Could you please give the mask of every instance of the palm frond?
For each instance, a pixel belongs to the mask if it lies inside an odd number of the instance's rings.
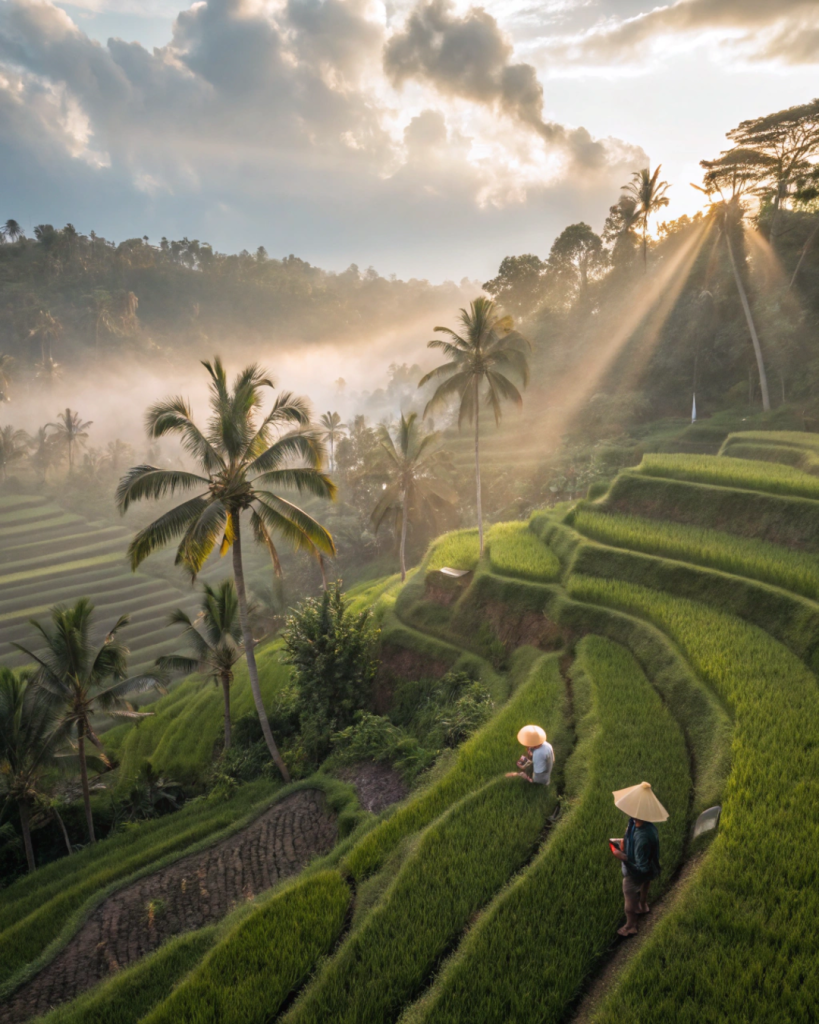
[[[265,491],[256,491],[256,510],[268,529],[281,534],[297,551],[314,548],[322,553],[332,556],[336,554],[334,542],[329,532],[308,514],[298,507],[275,494]]]
[[[251,510],[250,523],[251,528],[255,541],[266,548],[271,558],[275,574],[278,578],[282,576],[282,569],[277,550],[263,519],[255,509]]]
[[[131,468],[119,482],[116,493],[116,502],[121,512],[125,512],[133,502],[146,498],[157,499],[199,486],[208,486],[209,482],[207,478],[194,474],[181,471],[160,469],[149,465],[142,465]]]
[[[170,433],[180,433],[183,448],[199,462],[208,473],[216,472],[225,468],[225,464],[221,455],[194,423],[189,405],[186,400],[179,396],[173,396],[151,406],[146,415],[146,428],[150,437],[158,438]]]
[[[132,569],[136,569],[142,561],[152,553],[186,532],[190,527],[205,511],[209,505],[209,499],[199,495],[170,510],[136,535],[129,546],[128,555]]]
[[[285,467],[291,460],[301,460],[312,468],[321,468],[325,453],[323,445],[316,435],[308,432],[295,432],[284,435],[247,465],[246,470],[250,477]]]

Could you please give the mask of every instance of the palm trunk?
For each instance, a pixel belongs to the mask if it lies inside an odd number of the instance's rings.
[[[289,772],[280,754],[272,734],[262,699],[254,650],[254,644],[249,621],[241,549],[240,525],[239,514],[232,511],[231,516],[234,536],[233,545],[233,564],[239,611],[249,675],[255,705],[265,740],[272,758],[279,770],[285,783],[291,782]]]
[[[643,247],[644,269],[644,273],[648,272],[647,271],[647,224],[644,224],[643,237],[643,242],[642,249]]]
[[[475,439],[474,443],[475,451],[476,496],[479,537],[479,552],[481,557],[483,553],[483,535],[482,512],[481,487],[479,451],[479,394],[478,381],[476,377],[474,388],[475,388],[474,404],[475,422]]]
[[[317,559],[321,575],[323,589],[326,593],[327,589],[327,581],[324,562],[324,556],[319,552]]]
[[[52,809],[61,831],[67,850],[67,854],[70,856],[73,852],[69,836],[63,820],[55,806]]]
[[[767,379],[761,347],[752,315],[746,292],[740,276],[727,226],[724,231],[730,260],[736,284],[740,297],[755,353],[759,376],[763,408],[764,412],[770,411],[770,403]]]
[[[405,487],[402,496],[402,520],[401,529],[400,552],[401,582],[404,583],[406,576],[406,569],[405,556],[407,529],[407,510],[406,506],[407,500],[407,491]]]
[[[92,813],[90,802],[90,791],[89,787],[87,767],[85,759],[85,739],[84,732],[80,731],[78,737],[78,745],[83,798],[87,825],[89,836],[89,840],[92,845],[96,842],[95,837]]]
[[[30,822],[30,809],[28,803],[22,799],[18,805],[25,852],[26,856],[28,871],[33,873],[36,869],[36,865],[31,837]]]
[[[230,749],[231,743],[231,727],[230,704],[230,674],[223,672],[221,675],[221,681],[223,689],[224,703],[224,750]]]

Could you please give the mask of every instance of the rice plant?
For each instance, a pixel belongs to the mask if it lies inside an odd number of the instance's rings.
[[[493,571],[500,574],[545,582],[556,580],[560,573],[560,564],[556,555],[530,530],[526,522],[512,522],[493,525],[490,530],[488,536],[490,566]]]
[[[664,520],[610,514],[591,507],[580,506],[575,513],[574,526],[582,535],[605,544],[685,561],[768,582],[814,599],[819,598],[819,558],[785,547],[698,526],[685,525]]]
[[[680,454],[647,454],[635,471],[646,475],[698,482],[736,488],[819,499],[819,478],[788,466],[771,463],[764,464],[742,459],[736,459],[724,456],[707,456]]]
[[[610,579],[572,577],[569,588],[572,596],[613,606],[653,622],[675,642],[697,672],[725,702],[735,718],[732,772],[727,784],[720,829],[699,872],[653,936],[635,958],[595,1019],[600,1024],[620,1024],[624,1019],[641,1024],[669,1018],[677,1024],[700,1024],[704,1020],[751,1020],[785,1024],[808,1024],[819,1001],[819,929],[819,890],[816,884],[816,808],[819,804],[819,691],[816,678],[796,656],[759,628],[712,608],[637,585]]]
[[[469,570],[475,570],[479,557],[479,543],[477,530],[462,530],[446,534],[433,543],[427,561],[427,571],[436,571],[446,567]]]

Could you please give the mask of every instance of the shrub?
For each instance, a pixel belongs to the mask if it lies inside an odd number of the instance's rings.
[[[331,734],[352,724],[356,712],[371,707],[373,682],[377,666],[375,655],[378,633],[368,609],[356,615],[350,614],[339,584],[334,584],[320,598],[307,600],[290,616],[283,634],[287,662],[295,667],[299,696],[298,705],[303,744],[315,760],[320,760],[329,751]]]
[[[350,890],[337,871],[324,871],[308,877],[270,899],[232,930],[210,953],[193,973],[162,1003],[144,1019],[144,1024],[246,1024],[251,1021],[265,1022],[275,1015],[288,995],[304,981],[318,958],[327,953],[341,931],[350,901]]]
[[[580,743],[565,769],[581,783],[580,800],[559,823],[533,864],[499,896],[468,934],[425,998],[405,1018],[407,1024],[522,1024],[561,1021],[596,959],[609,947],[622,914],[619,861],[612,859],[605,839],[623,833],[624,815],[612,805],[612,790],[648,777],[672,816],[660,829],[664,869],[662,883],[666,884],[681,856],[686,830],[690,781],[685,744],[681,732],[630,654],[607,640],[591,636],[580,643],[574,675]],[[574,774],[571,766],[582,760],[582,771]]]

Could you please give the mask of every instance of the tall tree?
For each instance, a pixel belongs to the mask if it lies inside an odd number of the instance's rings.
[[[230,691],[234,666],[245,654],[235,584],[230,578],[213,587],[205,583],[199,613],[193,621],[183,609],[176,609],[169,617],[169,624],[185,626],[180,636],[190,650],[190,655],[179,654],[160,657],[156,664],[161,671],[188,674],[198,671],[222,686],[224,702],[224,750],[229,749],[231,744]]]
[[[705,171],[704,186],[692,186],[710,198],[715,193],[720,194],[720,201],[710,203],[709,215],[718,226],[721,234],[725,241],[733,276],[749,331],[757,365],[763,410],[770,411],[770,402],[767,376],[762,349],[747,293],[736,257],[732,236],[740,237],[743,229],[744,210],[742,200],[744,194],[753,184],[753,167],[757,161],[755,155],[733,151],[714,161],[700,161]]]
[[[95,630],[93,622],[94,605],[86,598],[81,598],[72,607],[58,606],[52,608],[50,625],[44,625],[33,619],[30,623],[42,645],[38,651],[16,643],[12,644],[36,664],[35,682],[49,696],[59,730],[65,735],[76,738],[89,842],[95,842],[88,776],[88,755],[86,739],[99,749],[102,763],[108,763],[103,746],[92,725],[91,718],[98,713],[112,717],[138,720],[151,714],[138,712],[125,700],[128,694],[158,687],[156,678],[149,676],[128,678],[126,674],[128,649],[117,634],[128,622],[128,616],[122,616],[109,628]]]
[[[662,208],[669,204],[669,199],[666,193],[670,186],[668,182],[658,180],[661,168],[659,164],[652,176],[650,167],[634,172],[631,182],[623,187],[626,195],[634,201],[636,212],[642,227],[642,243],[644,263],[644,269],[647,268],[647,240],[649,219]]]
[[[55,423],[46,424],[57,431],[57,436],[67,448],[69,475],[73,474],[73,466],[74,446],[83,444],[88,437],[88,430],[94,421],[82,421],[78,412],[66,408],[64,412],[60,412]]]
[[[581,222],[567,227],[555,240],[551,248],[547,263],[547,273],[551,284],[556,284],[571,305],[576,299],[583,303],[587,295],[590,278],[602,271],[607,261],[601,238],[586,224]]]
[[[28,437],[24,430],[15,430],[10,424],[0,429],[0,481],[5,481],[9,467],[15,462],[25,457],[27,453],[27,445]]]
[[[53,344],[61,339],[63,328],[61,322],[47,310],[39,310],[33,326],[29,332],[29,337],[39,341],[41,350],[41,364],[44,369],[53,363]]]
[[[498,303],[503,309],[516,316],[526,316],[537,307],[543,296],[543,275],[546,269],[545,262],[532,253],[519,256],[508,256],[501,261],[497,276],[481,285]]]
[[[176,561],[195,577],[218,543],[222,555],[232,548],[233,569],[251,688],[267,746],[285,781],[290,777],[272,735],[262,699],[250,625],[242,555],[241,518],[247,512],[253,538],[269,551],[277,575],[282,571],[273,538],[276,533],[297,550],[306,550],[315,555],[336,553],[330,533],[302,509],[272,489],[283,489],[334,499],[336,486],[321,470],[325,449],[316,434],[308,429],[309,410],[305,401],[282,391],[268,413],[259,419],[264,389],[276,386],[270,377],[255,363],[238,373],[231,387],[219,357],[212,362],[203,362],[209,376],[211,416],[204,432],[195,424],[187,400],[171,397],[149,408],[146,419],[149,437],[158,438],[172,433],[180,436],[183,448],[198,463],[199,473],[160,469],[146,464],[132,468],[119,484],[117,499],[121,512],[142,498],[157,499],[183,491],[200,491],[163,515],[136,535],[128,550],[133,569],[154,551],[179,538]]]
[[[31,834],[31,817],[36,808],[49,799],[44,788],[44,777],[55,762],[55,751],[61,739],[53,706],[46,692],[33,683],[30,673],[24,672],[16,673],[5,667],[0,667],[0,790],[7,803],[15,803],[18,809],[28,869],[31,873],[36,867]]]
[[[0,353],[0,402],[6,402],[10,400],[11,372],[12,365],[14,361],[13,357],[4,353]]]
[[[7,239],[13,242],[17,241],[23,235],[23,231],[19,223],[15,219],[9,218],[2,227],[2,235]]]
[[[30,459],[32,464],[41,474],[43,484],[46,480],[48,471],[60,462],[62,454],[59,436],[50,424],[39,428],[33,436],[28,437],[27,442],[30,452]]]
[[[408,522],[413,515],[428,518],[434,523],[436,514],[451,498],[450,490],[440,477],[441,470],[451,467],[439,444],[441,435],[437,432],[422,433],[416,412],[406,417],[402,413],[397,432],[397,445],[386,425],[379,427],[378,436],[381,448],[385,456],[390,478],[371,516],[376,533],[384,522],[390,519],[400,530],[400,562],[402,583],[406,577],[406,545]]]
[[[516,331],[511,316],[500,316],[494,302],[483,296],[472,301],[469,310],[460,309],[461,334],[447,327],[434,327],[435,332],[446,335],[446,339],[434,339],[428,342],[428,347],[442,350],[447,361],[422,377],[419,388],[431,381],[442,379],[425,409],[424,415],[455,397],[459,401],[458,424],[460,429],[465,419],[474,423],[474,441],[477,515],[481,555],[483,551],[483,530],[481,492],[479,434],[481,391],[487,407],[491,409],[497,426],[500,422],[503,401],[511,401],[522,406],[522,395],[507,374],[516,375],[524,388],[528,383],[529,373],[527,353],[531,348],[530,343]]]
[[[348,429],[346,424],[341,421],[341,417],[338,412],[328,412],[323,414],[320,420],[320,425],[322,429],[321,434],[323,440],[329,442],[330,450],[330,470],[335,471],[335,447],[337,439],[343,436]]]

